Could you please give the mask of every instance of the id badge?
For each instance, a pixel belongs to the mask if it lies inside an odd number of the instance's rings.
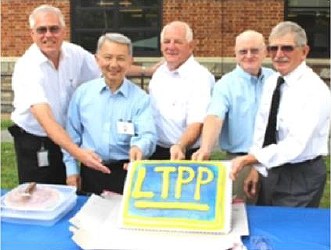
[[[48,155],[48,150],[46,150],[43,148],[42,148],[37,152],[37,156],[38,166],[40,167],[44,167],[49,166]]]
[[[133,135],[135,134],[134,130],[134,126],[132,122],[130,122],[118,121],[117,124],[117,132],[120,134],[124,134]]]

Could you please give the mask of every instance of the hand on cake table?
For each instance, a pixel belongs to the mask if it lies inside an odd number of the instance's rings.
[[[178,144],[174,144],[176,145],[172,145],[170,149],[170,159],[173,160],[185,160],[185,149]]]
[[[210,158],[210,152],[200,147],[201,148],[197,150],[197,151],[193,153],[191,159],[192,157],[192,160],[196,161],[200,161],[209,160]]]

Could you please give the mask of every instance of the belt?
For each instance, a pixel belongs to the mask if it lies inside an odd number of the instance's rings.
[[[321,159],[323,157],[320,155],[312,159],[297,163],[293,163],[295,164],[308,163],[312,163],[317,161]]]
[[[316,157],[315,158],[300,162],[294,163],[286,163],[283,165],[281,166],[293,166],[301,164],[311,164],[316,162],[322,159],[322,156],[320,155]]]
[[[32,134],[28,132],[22,128],[15,124],[11,126],[8,129],[9,132],[14,138],[18,136],[26,134],[26,135],[35,136],[33,137],[44,139],[49,137],[45,136],[41,136]]]

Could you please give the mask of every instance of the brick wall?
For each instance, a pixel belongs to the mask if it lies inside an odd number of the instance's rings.
[[[267,38],[272,27],[284,19],[284,0],[176,0],[163,0],[163,24],[176,20],[186,21],[193,29],[194,35],[197,45],[194,53],[196,57],[218,57],[223,63],[223,57],[234,57],[233,48],[236,35],[247,29],[254,29],[260,32]],[[28,17],[31,11],[36,7],[45,3],[56,6],[61,9],[65,17],[66,24],[68,25],[66,40],[70,40],[70,4],[69,0],[54,1],[48,0],[12,0],[8,1],[1,1],[1,53],[2,61],[8,61],[5,57],[20,57],[32,42],[30,35],[30,29],[28,23]],[[329,74],[328,65],[319,67],[315,69],[320,72],[322,77],[329,79]],[[221,73],[228,71],[222,68]],[[219,69],[211,71],[218,73]],[[6,73],[3,66],[1,71]]]
[[[32,43],[32,39],[30,35],[30,30],[28,22],[28,18],[32,10],[36,7],[42,4],[49,4],[58,7],[62,12],[65,17],[66,26],[70,26],[70,5],[69,1],[1,1],[1,57],[14,57],[21,56],[25,51]],[[66,40],[70,40],[70,27],[67,30]]]
[[[284,20],[284,1],[263,0],[265,1],[257,0],[236,1],[230,0],[214,1],[204,0],[200,1],[184,0],[180,1],[174,0],[164,0],[163,5],[163,23],[165,24],[174,20],[179,20],[187,22],[192,27],[197,44],[195,51],[195,56],[222,56],[229,57],[234,56],[233,48],[236,35],[247,29],[254,29],[260,32],[267,38],[270,32],[271,28],[279,22]]]
[[[186,21],[193,28],[194,34],[197,44],[195,51],[195,56],[212,57],[230,57],[234,56],[233,49],[234,41],[237,34],[246,29],[254,29],[260,32],[267,38],[272,27],[280,21],[284,20],[284,1],[280,0],[223,0],[219,1],[205,0],[163,0],[163,24],[176,20]],[[28,24],[28,17],[32,9],[39,5],[46,3],[60,8],[65,16],[67,26],[70,25],[70,2],[65,0],[59,1],[34,1],[30,0],[20,1],[1,1],[1,57],[16,57],[21,56],[30,45],[32,41]],[[70,40],[70,28],[68,26],[66,40]]]

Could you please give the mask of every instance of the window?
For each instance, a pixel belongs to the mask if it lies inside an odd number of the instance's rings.
[[[307,34],[308,38],[308,43],[310,47],[310,52],[308,56],[310,58],[330,58],[330,0],[287,0],[287,20],[293,21],[297,23],[304,28]]]
[[[161,31],[162,19],[162,0],[94,0],[90,1],[82,0],[71,1],[71,11],[72,23],[71,27],[72,41],[93,53],[95,52],[98,38],[103,34],[107,32],[116,32],[121,33],[127,36],[132,40],[134,56],[160,56],[160,48],[159,35]]]

